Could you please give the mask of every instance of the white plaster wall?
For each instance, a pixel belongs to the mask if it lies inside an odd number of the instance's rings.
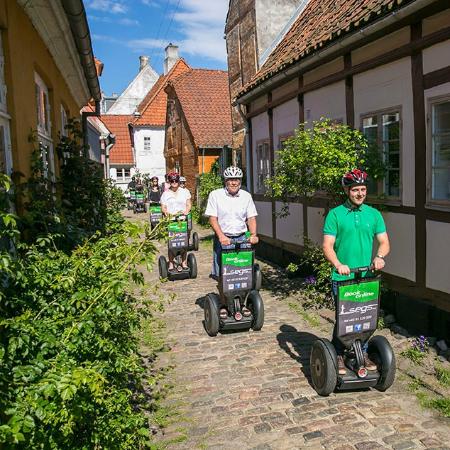
[[[165,140],[165,131],[163,127],[153,127],[151,128],[134,128],[134,142],[136,158],[136,167],[141,174],[147,173],[151,176],[155,175],[164,180],[165,168],[164,146]],[[144,143],[144,138],[149,136],[151,139],[151,153],[147,155],[143,155]]]
[[[411,72],[411,62],[409,57],[354,76],[353,81],[355,116],[355,126],[360,128],[362,115],[394,107],[401,107],[401,128],[402,150],[401,162],[402,172],[402,203],[406,206],[414,206],[415,196],[415,184],[414,173],[415,169],[414,138],[413,103]]]
[[[385,272],[410,280],[415,281],[416,266],[415,251],[415,215],[392,213],[383,213],[384,218],[391,246],[391,250],[386,260]],[[374,251],[376,253],[377,247],[375,242]]]
[[[255,201],[255,205],[257,209],[258,214],[257,221],[257,229],[258,233],[269,237],[273,237],[272,228],[272,206],[271,202],[265,202]]]
[[[323,238],[323,228],[325,216],[324,215],[325,211],[323,208],[309,207],[307,209],[308,238],[318,245],[322,244]]]
[[[282,241],[299,245],[303,245],[303,205],[298,203],[289,203],[289,215],[285,217],[276,219],[276,238]],[[276,202],[276,212],[279,213],[283,207],[283,203],[279,202]]]
[[[345,84],[344,80],[317,90],[309,92],[304,95],[305,122],[311,123],[318,120],[322,117],[326,117],[336,120],[342,120],[345,124],[346,120]]]
[[[449,293],[450,293],[450,243],[450,224],[441,222],[427,221],[426,225],[427,235],[427,246],[426,281],[426,287]]]
[[[121,94],[108,111],[108,114],[133,114],[137,107],[156,82],[158,78],[158,74],[149,66],[147,66],[141,70],[128,86]]]
[[[289,101],[273,109],[273,132],[274,146],[275,150],[279,149],[279,140],[280,136],[284,136],[288,134],[293,134],[295,129],[299,126],[299,106],[296,98]],[[277,155],[276,150],[275,152],[275,158]]]
[[[450,65],[450,39],[440,43],[424,49],[423,52],[423,69],[425,74],[442,68]]]
[[[288,94],[297,90],[298,88],[298,78],[295,78],[285,83],[279,87],[275,88],[272,92],[272,101],[274,101]]]
[[[256,150],[258,142],[262,140],[269,139],[269,129],[268,114],[265,112],[251,119],[252,123],[252,153],[253,163],[253,187],[256,192],[256,166],[257,168],[256,159]]]

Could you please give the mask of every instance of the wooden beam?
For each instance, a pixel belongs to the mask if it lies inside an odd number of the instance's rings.
[[[348,127],[354,128],[354,122],[355,124],[354,115],[354,98],[353,83],[353,79],[352,75],[345,76],[345,90],[346,112],[346,119]],[[351,70],[352,66],[351,52],[344,54],[344,70]]]
[[[450,65],[426,74],[424,76],[424,90],[429,89],[442,84],[450,82]]]
[[[411,47],[415,49],[412,54],[411,59],[411,68],[413,103],[414,137],[415,143],[415,209],[416,207],[415,222],[416,270],[416,282],[419,287],[426,287],[426,222],[425,215],[426,193],[426,132],[424,90],[423,63],[421,48],[417,43],[423,41],[422,34],[422,23],[418,22],[411,26]]]

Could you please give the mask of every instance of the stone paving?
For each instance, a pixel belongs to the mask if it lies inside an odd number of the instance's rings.
[[[157,440],[168,442],[185,435],[186,439],[181,442],[169,444],[169,448],[184,449],[303,449],[368,450],[385,448],[398,450],[415,449],[450,449],[450,422],[419,406],[416,397],[407,390],[406,383],[398,376],[392,388],[384,393],[373,390],[334,393],[325,398],[317,395],[311,385],[309,370],[309,354],[312,342],[318,337],[329,337],[332,325],[322,320],[319,326],[314,327],[290,309],[287,302],[265,289],[261,291],[265,306],[265,324],[261,332],[227,332],[211,338],[204,331],[202,305],[205,294],[217,291],[216,283],[208,277],[211,263],[211,244],[203,240],[196,254],[199,274],[197,279],[164,283],[163,290],[176,293],[176,299],[167,308],[165,314],[169,338],[173,343],[171,352],[160,357],[160,364],[174,364],[175,368],[170,375],[174,388],[166,404],[178,406],[182,417],[169,426],[162,435],[156,435]],[[154,280],[158,277],[156,268],[148,277]],[[203,239],[209,232],[199,231]],[[165,245],[160,250],[166,255]]]

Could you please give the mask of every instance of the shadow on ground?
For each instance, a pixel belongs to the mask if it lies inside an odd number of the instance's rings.
[[[288,278],[285,274],[283,270],[269,263],[265,262],[262,268],[262,276],[263,274],[262,285],[263,289],[268,291],[278,300],[284,299],[292,296],[299,295],[303,290],[304,283],[302,278]]]
[[[280,333],[277,334],[276,338],[281,349],[283,349],[291,358],[300,363],[302,371],[311,386],[312,386],[310,371],[310,359],[311,349],[314,341],[318,339],[318,337],[311,333],[299,331],[293,326],[286,324],[280,325]]]

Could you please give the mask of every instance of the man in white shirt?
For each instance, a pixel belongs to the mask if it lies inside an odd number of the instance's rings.
[[[241,183],[243,175],[242,170],[237,167],[231,166],[224,171],[225,187],[212,191],[209,195],[205,215],[209,216],[209,222],[215,233],[213,252],[213,267],[211,277],[217,280],[220,273],[220,261],[222,245],[230,245],[230,238],[234,238],[245,240],[245,232],[250,231],[250,242],[254,244],[258,243],[256,216],[258,215],[251,194],[241,189]]]
[[[191,195],[188,189],[184,188],[180,188],[180,177],[178,173],[174,172],[170,172],[167,176],[168,181],[170,184],[170,188],[162,194],[160,202],[161,204],[161,209],[164,215],[187,215],[191,209]],[[182,264],[183,268],[188,268],[187,263],[187,252],[182,250]],[[169,270],[173,270],[174,267],[173,262],[175,255],[169,251]]]

